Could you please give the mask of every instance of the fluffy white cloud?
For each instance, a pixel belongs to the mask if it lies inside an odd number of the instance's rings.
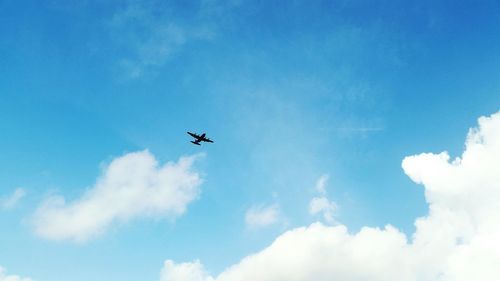
[[[174,218],[184,213],[188,204],[199,196],[201,180],[200,175],[192,170],[192,165],[197,156],[179,158],[181,159],[176,163],[170,162],[160,166],[153,155],[147,151],[129,153],[115,159],[104,169],[103,173],[94,186],[85,192],[82,197],[68,203],[60,196],[50,197],[41,204],[35,214],[33,220],[35,231],[40,236],[48,239],[59,240],[67,239],[77,241],[84,241],[103,232],[114,222],[120,222],[139,217],[157,216],[170,218]]]
[[[289,231],[281,235],[267,248],[226,269],[213,280],[220,281],[280,281],[284,280],[299,281],[329,281],[333,280],[354,281],[368,280],[373,281],[465,281],[475,280],[488,281],[500,280],[500,212],[500,112],[489,117],[480,117],[478,128],[471,129],[466,141],[466,149],[462,156],[451,161],[449,155],[445,152],[438,154],[426,153],[405,158],[402,164],[405,173],[414,181],[424,186],[426,200],[429,205],[429,215],[415,220],[416,231],[409,240],[404,233],[389,225],[382,229],[366,227],[357,233],[351,235],[343,225],[325,226],[319,223]],[[186,281],[181,279],[174,281]]]
[[[274,204],[269,206],[254,206],[247,210],[245,217],[245,221],[247,225],[252,228],[256,228],[268,226],[274,224],[278,221],[280,212],[278,204]]]
[[[26,191],[25,190],[21,188],[17,188],[11,195],[5,198],[1,199],[0,200],[0,207],[3,209],[10,209],[14,207],[15,207],[20,200],[26,195]]]
[[[28,278],[23,278],[17,275],[7,275],[6,270],[2,267],[0,265],[0,281],[32,281],[32,279]]]

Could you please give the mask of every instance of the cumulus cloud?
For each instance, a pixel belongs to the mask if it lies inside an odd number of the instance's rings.
[[[251,228],[258,228],[268,226],[274,224],[278,221],[280,212],[277,204],[266,206],[254,206],[247,210],[245,217],[245,221],[247,225]]]
[[[0,200],[0,208],[5,209],[11,209],[16,206],[21,199],[26,195],[26,191],[22,188],[17,188],[11,195],[5,198],[1,199]]]
[[[394,227],[389,225],[382,229],[369,227],[362,228],[358,233],[350,234],[344,225],[326,226],[320,223],[291,230],[279,236],[270,246],[255,254],[246,257],[238,263],[226,269],[213,280],[220,281],[279,281],[283,280],[304,281],[310,280],[323,281],[339,280],[348,281],[370,280],[375,281],[466,281],[474,280],[489,281],[500,280],[500,244],[498,240],[500,231],[500,112],[488,117],[480,117],[478,128],[471,129],[466,140],[465,150],[462,156],[451,161],[447,151],[438,154],[427,153],[406,157],[402,163],[403,170],[412,180],[424,186],[429,213],[415,221],[416,231],[410,238]]]
[[[0,265],[0,281],[33,281],[32,279],[28,278],[24,278],[17,275],[7,275],[6,270],[2,267]]]
[[[160,166],[154,156],[147,151],[126,154],[113,160],[103,171],[97,182],[78,199],[68,202],[61,196],[53,196],[45,200],[38,208],[34,215],[33,220],[35,232],[41,237],[54,240],[62,240],[85,241],[102,233],[115,222],[122,222],[141,217],[159,217],[174,218],[179,216],[185,212],[188,204],[199,196],[199,186],[202,181],[200,175],[191,168],[197,156],[183,157],[176,162],[169,162]]]

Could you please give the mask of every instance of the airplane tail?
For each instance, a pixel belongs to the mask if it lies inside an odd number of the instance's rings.
[[[200,145],[200,143],[195,141],[191,141],[191,143],[198,145]]]

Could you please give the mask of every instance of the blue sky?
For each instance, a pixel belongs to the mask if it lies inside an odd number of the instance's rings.
[[[476,125],[478,117],[495,113],[499,108],[499,81],[500,5],[497,1],[292,1],[203,0],[199,1],[22,1],[0,0],[0,198],[9,198],[19,187],[26,193],[15,205],[0,211],[0,265],[10,272],[38,280],[157,280],[164,260],[187,261],[199,259],[212,274],[217,274],[244,257],[267,246],[284,231],[323,220],[307,211],[311,198],[318,195],[314,185],[322,175],[328,175],[327,198],[337,206],[334,219],[355,234],[362,226],[382,227],[390,223],[409,236],[414,232],[414,219],[428,212],[423,190],[407,177],[400,166],[404,157],[423,152],[449,151],[451,157],[460,156],[468,129]],[[113,223],[106,231],[83,243],[63,239],[55,241],[37,235],[33,229],[33,216],[44,200],[56,194],[71,202],[93,187],[109,163],[121,156],[146,149],[162,164],[186,156],[204,153],[192,166],[202,179],[199,196],[188,203],[185,212],[173,218],[144,216]],[[271,224],[252,228],[245,223],[245,214],[254,206],[275,206],[277,213]],[[216,143],[199,147],[191,145],[185,131],[206,132]]]

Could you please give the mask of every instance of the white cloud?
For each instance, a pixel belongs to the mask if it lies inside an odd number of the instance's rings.
[[[323,214],[323,217],[326,222],[330,224],[336,224],[335,215],[338,208],[335,202],[333,202],[329,201],[326,197],[315,197],[310,201],[309,210],[309,211],[311,215],[315,215],[319,213]]]
[[[202,264],[197,260],[191,263],[184,263],[176,264],[170,260],[166,260],[162,269],[161,274],[160,281],[215,281],[205,270]]]
[[[284,280],[303,281],[329,281],[333,280],[354,281],[366,280],[377,281],[467,281],[473,280],[490,281],[500,280],[500,244],[498,240],[500,232],[500,112],[490,117],[480,117],[478,129],[471,129],[467,138],[465,151],[461,157],[450,162],[450,156],[445,152],[438,154],[428,153],[407,157],[403,161],[402,166],[405,173],[414,181],[423,185],[425,189],[425,198],[429,205],[429,212],[427,216],[419,218],[415,221],[416,231],[409,240],[404,233],[389,225],[383,229],[368,227],[364,227],[357,233],[351,235],[343,225],[331,226],[315,223],[307,227],[296,228],[281,235],[268,247],[257,253],[246,257],[238,263],[226,269],[213,280],[220,281],[280,281]]]
[[[274,204],[269,206],[254,206],[247,210],[245,217],[245,221],[247,225],[252,228],[258,228],[268,226],[274,224],[278,221],[280,212],[278,204]]]
[[[329,224],[336,224],[335,216],[338,209],[338,207],[336,203],[330,200],[326,197],[327,193],[326,186],[329,179],[329,176],[325,174],[318,179],[316,183],[315,190],[322,196],[312,198],[309,204],[309,213],[312,215],[316,215],[321,213],[325,222]]]
[[[0,207],[3,209],[11,209],[16,206],[19,201],[26,195],[26,191],[25,190],[21,188],[17,188],[11,195],[5,198],[1,199],[0,200]]]
[[[325,195],[326,193],[326,185],[329,179],[329,176],[325,174],[324,174],[317,180],[315,188],[317,192],[318,192],[322,195]]]
[[[32,279],[28,278],[24,278],[17,275],[7,275],[6,270],[2,267],[0,265],[0,281],[32,281]]]
[[[50,197],[39,206],[33,218],[35,232],[42,237],[54,240],[65,240],[84,241],[99,235],[115,222],[121,222],[140,217],[159,217],[174,218],[184,213],[188,204],[199,196],[199,186],[202,181],[198,173],[192,171],[192,165],[197,156],[183,157],[176,163],[169,162],[161,166],[149,151],[142,151],[126,154],[113,160],[104,170],[97,182],[78,199],[67,203],[63,197],[59,196]]]

